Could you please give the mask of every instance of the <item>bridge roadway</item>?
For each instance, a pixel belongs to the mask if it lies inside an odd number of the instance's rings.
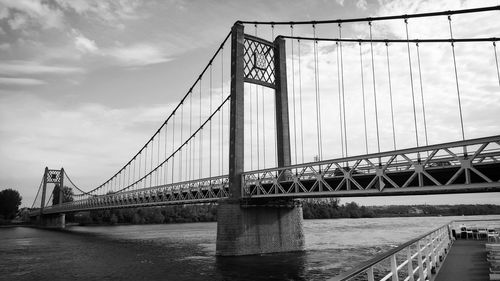
[[[500,136],[488,137],[408,149],[343,158],[278,168],[246,172],[242,175],[242,188],[243,200],[287,197],[292,198],[323,197],[341,197],[436,194],[451,193],[500,191]],[[229,197],[229,184],[227,175],[191,181],[169,184],[99,196],[89,196],[83,199],[44,208],[43,214],[53,214],[91,210],[179,204],[208,203]],[[39,211],[33,210],[32,213],[38,215]]]

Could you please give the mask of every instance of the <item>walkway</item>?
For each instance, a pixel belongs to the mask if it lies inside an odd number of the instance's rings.
[[[489,280],[489,267],[486,258],[485,240],[459,240],[461,239],[455,241],[450,251],[435,280],[436,281],[480,281]]]

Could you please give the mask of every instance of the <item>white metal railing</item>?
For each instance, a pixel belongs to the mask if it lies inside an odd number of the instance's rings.
[[[422,281],[430,279],[429,277],[436,272],[437,267],[444,261],[452,242],[450,226],[452,221],[427,233],[419,237],[405,243],[381,255],[374,258],[347,272],[341,274],[331,279],[332,281],[359,280],[364,277],[369,281],[383,281],[388,280],[397,281],[401,280],[406,281]]]

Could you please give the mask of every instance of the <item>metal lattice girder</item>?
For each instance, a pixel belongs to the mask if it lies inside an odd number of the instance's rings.
[[[156,206],[176,204],[191,204],[216,202],[220,199],[228,197],[228,179],[226,175],[220,177],[216,177],[152,187],[136,190],[132,190],[118,193],[99,196],[93,196],[89,195],[87,198],[49,207],[44,210],[44,214],[105,209],[150,206]]]
[[[242,195],[247,198],[272,197],[307,197],[350,196],[399,195],[449,193],[457,192],[500,191],[500,136],[489,137],[401,150],[329,160],[285,167],[245,172],[242,179]]]
[[[242,176],[242,193],[245,198],[274,197],[323,197],[430,194],[461,192],[500,191],[500,136],[489,137],[401,150],[329,160],[285,167],[246,172]],[[117,208],[215,202],[229,196],[227,176],[216,177],[177,183],[99,196],[89,196],[83,199],[44,208],[44,214],[58,213]],[[39,213],[33,209],[34,215]]]
[[[260,38],[245,34],[244,37],[244,54],[243,58],[244,62],[244,81],[253,83],[273,88],[275,87],[275,52],[273,43]]]
[[[57,184],[60,183],[61,178],[62,174],[61,175],[61,170],[47,170],[46,177],[46,182],[49,183],[53,183]]]

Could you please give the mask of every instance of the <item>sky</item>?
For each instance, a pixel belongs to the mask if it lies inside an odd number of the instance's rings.
[[[130,159],[159,126],[186,92],[236,20],[296,21],[406,14],[499,5],[498,0],[470,1],[406,1],[390,0],[368,1],[364,0],[306,1],[190,1],[186,0],[152,1],[121,0],[117,1],[83,0],[0,0],[0,189],[11,188],[19,190],[24,199],[23,206],[30,206],[35,196],[44,168],[64,168],[78,185],[90,188],[100,184]],[[500,98],[491,94],[497,91],[491,57],[484,62],[468,55],[475,47],[456,48],[464,66],[461,70],[464,93],[474,91],[474,95],[464,96],[464,105],[482,103],[482,107],[467,107],[468,138],[500,134],[498,123],[500,108],[491,105],[500,104]],[[498,194],[465,194],[461,195],[348,199],[367,205],[391,204],[486,203],[500,203]],[[430,142],[458,140],[459,133],[445,124],[453,122],[437,113],[449,110],[448,100],[429,107],[429,119],[438,121],[429,124]],[[456,37],[478,36],[499,30],[495,13],[489,15],[488,25],[478,22],[456,21]],[[446,50],[432,51],[421,49],[429,71],[423,79],[432,85],[443,83],[438,78]],[[422,23],[411,25],[412,36],[426,37],[447,32],[446,25]],[[391,22],[373,27],[379,36],[401,33],[401,24]],[[405,69],[399,58],[404,58],[405,49],[394,46],[394,73]],[[366,36],[366,28],[356,25],[345,27],[345,37]],[[350,137],[354,144],[350,154],[361,154],[363,147],[361,134],[351,133]],[[346,66],[357,64],[355,46],[345,45]],[[324,59],[319,66],[324,77],[337,75],[328,70],[333,60]],[[352,113],[353,125],[348,129],[352,132],[361,132],[359,114]],[[336,36],[336,30],[318,27],[318,36]],[[397,125],[402,136],[411,128],[411,122],[402,121]],[[332,45],[322,44],[318,51],[324,57],[332,52]],[[402,115],[408,111],[408,104],[402,99],[395,102]],[[338,146],[333,140],[335,136],[325,131],[326,147]],[[337,81],[333,79],[322,86],[325,91],[334,91]],[[304,61],[311,62],[312,52],[304,45]],[[400,147],[412,147],[411,141],[403,137]],[[356,98],[346,98],[348,106],[356,107]],[[276,28],[275,34],[288,33],[290,29]],[[407,84],[395,82],[394,91],[401,89]],[[383,141],[390,148],[390,134],[385,134]],[[453,89],[453,83],[446,83],[441,89]],[[346,75],[359,69],[346,67]],[[338,149],[324,156],[333,157],[338,154]],[[439,101],[442,97],[437,94],[429,99]],[[492,50],[485,48],[477,52],[486,54]],[[476,84],[485,81],[477,92]],[[313,84],[305,82],[304,90]],[[359,84],[354,78],[352,85]],[[388,118],[385,112],[381,118]],[[372,142],[369,149],[375,149]]]

